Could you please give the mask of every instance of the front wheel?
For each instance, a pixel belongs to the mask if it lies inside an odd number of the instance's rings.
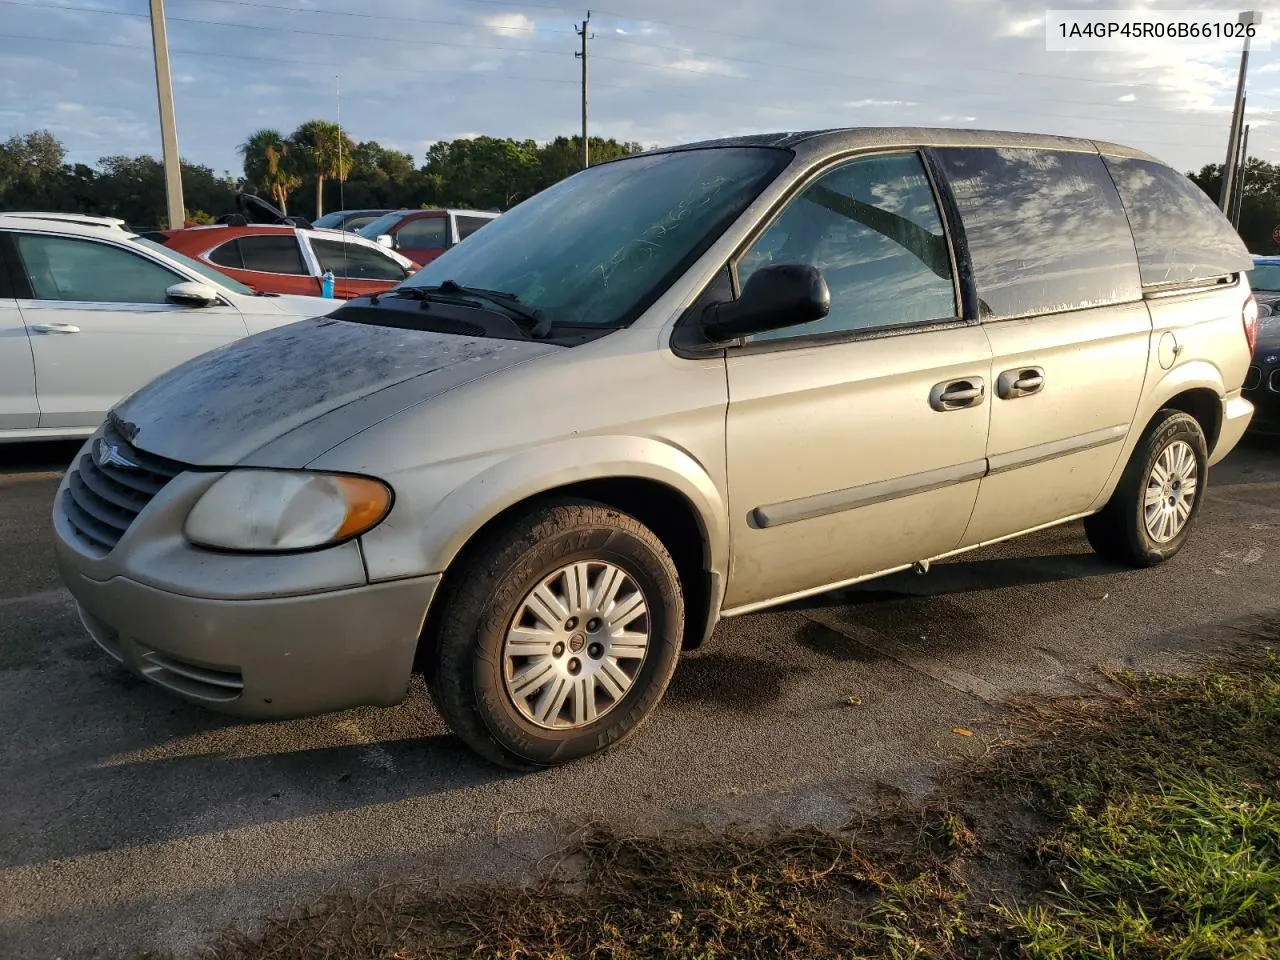
[[[675,565],[660,539],[631,515],[590,502],[564,502],[535,508],[515,519],[452,572],[429,673],[433,698],[451,730],[482,756],[507,767],[531,769],[567,762],[608,748],[635,732],[657,705],[674,671],[683,633],[683,597]]]
[[[1085,519],[1086,536],[1097,553],[1114,562],[1136,567],[1150,567],[1173,557],[1183,546],[1202,501],[1207,482],[1208,448],[1202,429],[1194,417],[1178,410],[1162,410],[1147,428],[1135,449],[1114,493],[1102,511]]]

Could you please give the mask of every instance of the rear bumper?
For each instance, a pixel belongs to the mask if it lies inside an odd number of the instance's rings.
[[[1239,443],[1253,419],[1255,408],[1249,400],[1237,393],[1224,399],[1222,419],[1218,437],[1209,458],[1209,466],[1216,464],[1226,457]]]
[[[254,718],[283,718],[310,715],[364,705],[392,705],[405,697],[421,627],[439,576],[429,576],[307,595],[261,600],[213,600],[175,594],[120,577],[97,582],[65,566],[62,574],[79,607],[82,623],[99,646],[136,675],[186,700],[225,713]]]

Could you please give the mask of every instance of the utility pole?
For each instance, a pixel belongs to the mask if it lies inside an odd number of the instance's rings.
[[[1241,138],[1240,157],[1237,175],[1237,183],[1235,189],[1236,194],[1232,221],[1234,226],[1238,229],[1241,216],[1247,166],[1247,147],[1249,135],[1249,125],[1245,125]]]
[[[594,34],[589,34],[590,11],[588,10],[586,19],[576,31],[581,38],[581,52],[575,53],[575,57],[580,58],[582,65],[581,94],[582,126],[581,136],[582,140],[582,165],[585,170],[589,165],[588,110],[588,40],[594,38]]]
[[[1219,206],[1223,212],[1229,214],[1234,185],[1237,161],[1237,150],[1243,122],[1244,94],[1251,38],[1246,35],[1244,40],[1239,69],[1236,93],[1226,159],[1224,164]],[[1238,23],[1247,26],[1261,24],[1262,18],[1260,11],[1248,11],[1240,13]]]
[[[168,224],[169,229],[181,229],[185,222],[185,214],[171,73],[169,59],[163,0],[150,0],[150,12],[161,129],[162,157],[165,176]]]

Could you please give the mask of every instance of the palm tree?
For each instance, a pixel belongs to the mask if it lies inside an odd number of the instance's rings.
[[[253,133],[238,149],[243,156],[245,177],[253,186],[266,190],[283,213],[287,213],[288,193],[301,184],[301,179],[293,169],[289,159],[289,144],[275,129],[263,128]]]
[[[316,180],[316,219],[323,215],[323,189],[326,179],[335,179],[345,182],[350,171],[352,157],[355,146],[336,123],[320,120],[311,120],[303,124],[296,130],[291,138],[293,144],[306,158],[307,166]]]

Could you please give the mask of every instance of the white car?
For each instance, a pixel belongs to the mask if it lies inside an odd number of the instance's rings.
[[[200,354],[251,334],[335,310],[342,302],[318,297],[261,295],[212,268],[129,231],[121,220],[72,214],[0,213],[0,441],[64,439],[90,436],[113,405],[160,374]]]

